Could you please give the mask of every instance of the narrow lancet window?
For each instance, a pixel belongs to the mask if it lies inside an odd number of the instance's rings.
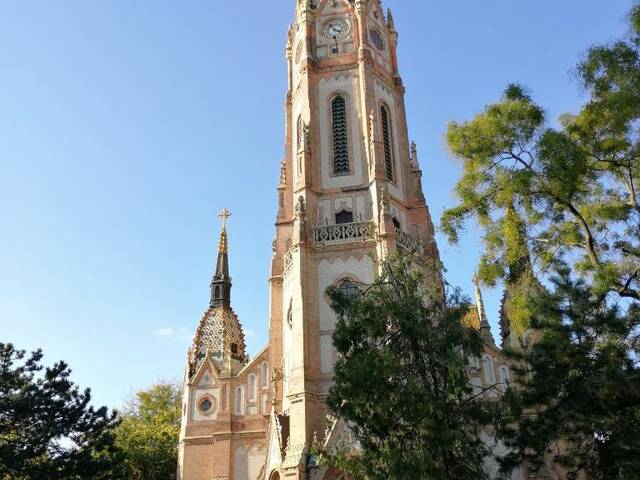
[[[300,150],[303,144],[303,125],[302,116],[298,116],[298,118],[296,128],[296,137],[297,149]]]
[[[381,108],[381,121],[384,147],[385,165],[386,175],[389,180],[393,181],[394,177],[393,158],[393,136],[391,122],[389,112],[386,106],[382,105]]]
[[[331,107],[332,113],[333,158],[333,167],[335,175],[347,175],[350,173],[349,162],[348,128],[346,99],[342,96],[338,95],[332,101]]]

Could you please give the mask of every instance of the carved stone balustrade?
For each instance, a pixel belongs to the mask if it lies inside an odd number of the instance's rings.
[[[374,225],[372,221],[366,221],[364,222],[357,222],[320,226],[314,227],[313,232],[315,242],[319,244],[347,243],[352,242],[369,240],[374,238]]]
[[[397,228],[395,229],[397,245],[402,248],[411,252],[421,252],[423,248],[423,245],[421,241],[404,232],[401,229]]]

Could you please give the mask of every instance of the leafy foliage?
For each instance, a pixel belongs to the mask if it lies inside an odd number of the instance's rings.
[[[466,220],[473,216],[484,229],[485,252],[481,260],[480,276],[489,285],[507,279],[515,263],[530,253],[538,270],[543,272],[563,262],[569,262],[584,275],[590,275],[599,291],[616,293],[627,298],[640,299],[640,196],[638,189],[640,166],[637,125],[640,114],[640,36],[635,34],[630,40],[609,46],[592,48],[579,70],[584,86],[591,94],[591,99],[578,115],[562,117],[562,130],[557,130],[546,126],[544,112],[520,86],[509,85],[502,101],[489,107],[470,122],[450,124],[447,135],[448,145],[455,156],[463,160],[463,174],[456,188],[460,203],[443,214],[441,226],[454,243]]]
[[[41,363],[43,356],[39,350],[27,355],[25,351],[16,350],[13,345],[0,343],[0,478],[16,480],[41,480],[110,479],[119,460],[114,444],[114,429],[117,424],[116,414],[108,412],[105,407],[96,410],[90,405],[91,395],[88,389],[82,392],[69,380],[70,370],[64,362],[57,363],[51,367],[44,368]]]
[[[640,372],[637,361],[640,350],[638,327],[640,323],[640,305],[634,303],[628,310],[609,304],[581,280],[573,280],[566,269],[553,278],[554,291],[537,297],[533,309],[537,314],[532,326],[542,334],[529,351],[510,354],[522,365],[516,372],[521,389],[508,391],[501,434],[513,451],[501,461],[505,472],[517,467],[525,460],[536,469],[543,464],[545,456],[550,456],[567,470],[569,480],[578,478],[578,472],[586,472],[591,479],[623,480],[640,478]]]
[[[329,289],[332,306],[339,318],[333,341],[339,354],[335,370],[335,383],[330,392],[328,403],[334,415],[347,421],[362,449],[361,454],[354,455],[348,450],[329,452],[328,463],[350,473],[351,478],[385,479],[426,478],[432,479],[487,478],[483,462],[490,452],[479,436],[481,429],[492,422],[492,409],[474,396],[465,369],[470,355],[480,356],[482,342],[477,332],[464,326],[461,321],[469,306],[454,294],[445,299],[441,289],[426,287],[424,272],[407,257],[395,256],[384,264],[380,278],[354,297],[348,298],[337,288]]]
[[[578,77],[589,98],[577,114],[561,116],[559,128],[549,127],[545,113],[522,86],[509,85],[501,101],[489,106],[469,122],[450,124],[446,138],[451,151],[463,164],[463,172],[456,189],[460,202],[442,215],[442,227],[453,243],[470,218],[476,220],[483,230],[484,249],[478,271],[483,281],[491,286],[501,281],[507,283],[506,309],[513,331],[522,338],[528,329],[535,341],[522,350],[509,352],[520,366],[519,379],[522,388],[509,394],[502,434],[514,451],[502,463],[506,471],[526,458],[536,468],[547,456],[564,466],[570,478],[627,479],[639,478],[639,397],[638,315],[640,300],[640,136],[640,3],[630,11],[630,34],[614,43],[592,47],[578,66]]]
[[[158,382],[146,390],[138,392],[122,414],[122,421],[116,431],[116,444],[124,454],[125,460],[123,467],[122,478],[133,480],[168,480],[176,478],[177,468],[177,446],[180,426],[181,402],[180,390],[176,384],[164,382]]]

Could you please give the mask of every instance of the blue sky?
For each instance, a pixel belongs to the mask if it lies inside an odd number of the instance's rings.
[[[208,286],[215,259],[219,210],[226,206],[234,213],[229,226],[234,306],[244,324],[250,352],[255,353],[266,343],[269,269],[276,203],[275,191],[284,141],[283,101],[286,87],[285,36],[295,1],[153,0],[51,1],[0,0],[0,340],[25,349],[43,348],[48,362],[63,358],[71,364],[76,382],[93,389],[95,402],[116,407],[137,390],[158,379],[181,378],[187,347],[208,300]],[[467,119],[498,98],[508,82],[520,82],[528,86],[553,119],[565,111],[575,111],[584,99],[571,71],[590,44],[612,40],[626,31],[625,16],[632,0],[513,0],[461,1],[389,0],[400,35],[399,58],[407,93],[408,127],[420,150],[425,192],[436,223],[443,209],[451,205],[458,168],[446,152],[443,136],[448,121]],[[440,236],[439,244],[450,282],[471,293],[471,278],[479,252],[478,232],[469,228],[460,246],[448,246]],[[495,334],[500,291],[485,292]]]

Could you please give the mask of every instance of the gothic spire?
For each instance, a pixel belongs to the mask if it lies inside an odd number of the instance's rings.
[[[226,223],[231,214],[225,207],[219,215],[222,221],[222,226],[218,243],[218,252],[216,269],[211,282],[211,297],[210,306],[215,307],[224,306],[230,309],[230,301],[232,281],[229,275],[228,256],[228,237],[226,229]]]
[[[492,344],[495,344],[495,341],[491,332],[490,326],[487,317],[483,299],[482,294],[480,287],[480,282],[477,274],[474,274],[473,281],[475,289],[476,305],[480,322],[480,330],[481,336]]]

